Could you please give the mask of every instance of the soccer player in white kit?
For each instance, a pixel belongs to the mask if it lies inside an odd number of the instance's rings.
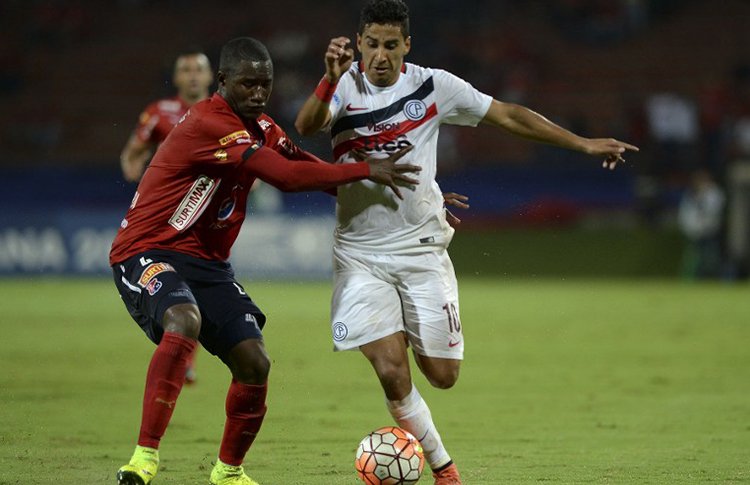
[[[426,403],[412,383],[407,348],[411,345],[416,363],[431,385],[445,390],[456,384],[464,348],[456,279],[447,248],[454,232],[447,220],[441,192],[436,182],[437,139],[440,123],[473,126],[483,122],[515,135],[604,158],[603,167],[614,169],[625,151],[638,148],[613,139],[589,139],[575,135],[525,107],[497,101],[450,73],[403,62],[410,48],[408,7],[400,0],[372,0],[362,9],[356,45],[363,59],[356,63],[347,37],[332,38],[325,55],[326,75],[301,109],[294,125],[303,136],[324,129],[330,131],[336,163],[353,163],[352,152],[386,155],[411,144],[415,148],[403,158],[420,167],[419,185],[402,188],[403,201],[386,188],[364,180],[337,188],[337,224],[334,237],[334,281],[331,322],[335,350],[360,350],[371,363],[385,392],[387,407],[397,423],[420,439],[437,485],[461,485],[459,473],[443,445]]]

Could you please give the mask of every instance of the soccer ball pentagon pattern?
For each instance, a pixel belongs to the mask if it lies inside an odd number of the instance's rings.
[[[366,485],[408,485],[415,484],[420,478],[424,465],[423,451],[420,442],[412,435],[399,427],[383,427],[367,435],[360,443],[356,452],[355,467],[359,476]]]

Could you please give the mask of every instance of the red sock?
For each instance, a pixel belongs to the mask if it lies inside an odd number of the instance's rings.
[[[151,360],[146,379],[141,426],[138,442],[140,446],[158,448],[160,440],[166,429],[172,415],[176,401],[183,386],[189,356],[193,351],[197,343],[196,341],[176,333],[165,332]]]
[[[246,454],[253,442],[261,426],[267,409],[265,403],[267,392],[267,383],[260,385],[248,385],[240,383],[233,379],[226,398],[226,410],[227,418],[224,433],[220,447],[219,458],[223,463],[236,466],[241,465]]]
[[[187,363],[187,367],[190,368],[194,367],[195,360],[198,349],[198,348],[197,344],[193,349],[188,356]]]

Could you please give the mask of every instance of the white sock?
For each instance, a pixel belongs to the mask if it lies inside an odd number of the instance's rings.
[[[451,459],[444,447],[440,436],[433,422],[430,410],[414,385],[411,391],[404,399],[395,401],[386,400],[388,409],[398,425],[416,437],[420,442],[423,448],[426,460],[432,469],[436,469],[448,463]]]

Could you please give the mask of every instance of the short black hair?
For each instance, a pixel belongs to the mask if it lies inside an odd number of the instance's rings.
[[[359,27],[359,35],[363,34],[365,27],[369,24],[386,24],[399,26],[402,34],[405,38],[409,37],[409,9],[403,0],[370,0],[361,11]]]
[[[219,70],[226,74],[231,73],[242,61],[271,61],[271,57],[265,45],[256,39],[249,37],[239,37],[229,41],[221,48]]]

